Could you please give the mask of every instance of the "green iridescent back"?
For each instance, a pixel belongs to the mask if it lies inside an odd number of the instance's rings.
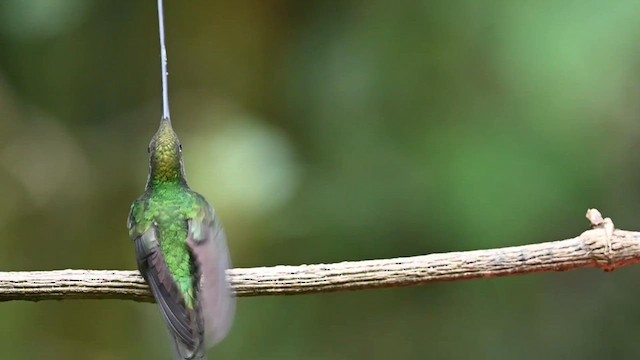
[[[188,307],[192,309],[195,296],[193,279],[195,274],[192,264],[191,253],[187,244],[188,226],[187,219],[191,219],[196,216],[201,205],[198,197],[191,191],[180,184],[170,183],[161,183],[155,185],[144,194],[134,205],[132,212],[135,222],[142,225],[140,229],[143,233],[155,223],[160,241],[160,246],[167,266],[181,292]]]

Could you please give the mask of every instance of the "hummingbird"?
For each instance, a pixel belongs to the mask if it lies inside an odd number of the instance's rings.
[[[129,235],[134,242],[138,269],[148,284],[161,312],[173,342],[175,360],[206,359],[206,349],[220,342],[229,332],[235,314],[235,299],[226,278],[225,271],[231,264],[224,231],[214,209],[203,196],[190,189],[187,183],[182,157],[182,146],[172,126],[169,110],[167,60],[164,32],[163,0],[158,0],[158,13],[161,55],[163,112],[158,130],[149,143],[149,173],[144,193],[133,202],[128,219]]]

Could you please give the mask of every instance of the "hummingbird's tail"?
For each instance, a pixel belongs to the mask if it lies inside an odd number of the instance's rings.
[[[180,340],[173,337],[174,347],[174,360],[207,360],[206,351],[204,344],[200,343],[196,349],[191,349],[184,345]]]

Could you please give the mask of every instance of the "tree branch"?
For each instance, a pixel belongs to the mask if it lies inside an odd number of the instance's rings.
[[[228,278],[237,296],[287,295],[423,285],[438,282],[520,275],[545,272],[574,270],[580,268],[600,268],[607,271],[640,262],[640,232],[613,230],[613,224],[608,218],[589,217],[595,228],[571,239],[528,245],[485,250],[443,253],[399,258],[309,265],[248,268],[239,268],[228,270]],[[33,301],[71,299],[125,299],[144,302],[153,302],[152,298],[144,281],[137,271],[85,270],[59,270],[61,271],[0,272],[0,301],[21,300]]]

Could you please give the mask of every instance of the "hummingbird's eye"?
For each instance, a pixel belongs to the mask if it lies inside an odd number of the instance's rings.
[[[179,144],[179,149],[180,153],[182,150],[182,146],[183,145]]]

